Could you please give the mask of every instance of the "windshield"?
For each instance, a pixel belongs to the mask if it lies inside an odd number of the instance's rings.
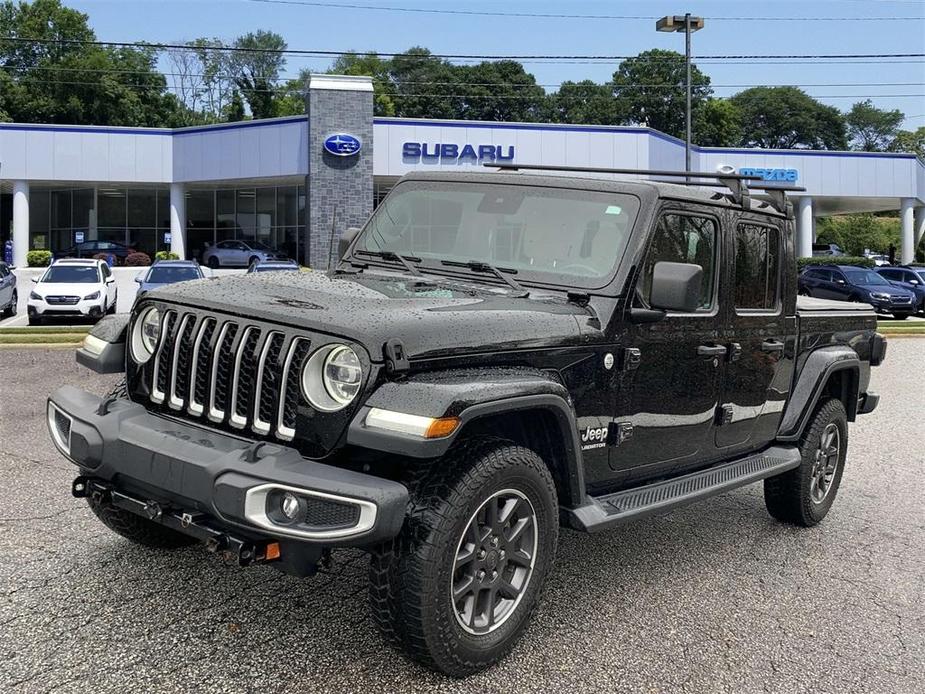
[[[592,287],[604,286],[624,250],[639,208],[639,201],[634,195],[532,186],[413,181],[399,184],[376,210],[356,247],[360,251],[390,251],[421,259],[427,265],[442,267],[439,261],[481,261],[506,269],[516,270],[518,279]]]
[[[291,271],[297,271],[298,267],[294,266],[284,265],[275,265],[263,266],[259,265],[254,268],[254,272],[268,272]]]
[[[84,283],[91,284],[100,282],[98,270],[96,266],[59,265],[50,267],[41,280],[42,283]]]
[[[150,283],[164,284],[182,281],[200,279],[198,268],[177,266],[178,267],[153,267],[150,271],[146,281]]]
[[[859,270],[852,270],[850,271],[845,271],[848,278],[852,284],[861,285],[890,285],[882,276],[875,272]]]

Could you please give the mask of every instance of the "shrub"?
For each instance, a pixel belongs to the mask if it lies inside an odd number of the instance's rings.
[[[42,267],[47,266],[50,264],[52,257],[52,253],[47,250],[34,250],[27,253],[27,265],[30,267]]]
[[[812,265],[845,265],[872,268],[876,266],[875,262],[871,258],[852,256],[823,256],[821,257],[798,258],[797,261],[798,270],[801,270],[807,266]]]
[[[155,255],[155,260],[179,260],[179,255],[175,253],[167,251],[158,251]]]
[[[891,244],[898,249],[900,245],[900,226],[898,217],[880,217],[869,214],[853,214],[849,215],[836,216],[819,219],[817,225],[817,243],[836,243],[849,254],[860,255],[867,249],[877,253],[887,254]]]
[[[134,252],[127,255],[124,262],[124,266],[132,266],[136,267],[143,266],[147,266],[151,265],[151,257],[142,252]]]
[[[103,253],[98,253],[93,256],[93,259],[98,260],[100,260],[108,262],[109,258],[109,254]]]

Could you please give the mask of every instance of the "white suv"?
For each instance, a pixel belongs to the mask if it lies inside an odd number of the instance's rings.
[[[107,263],[101,260],[79,259],[65,259],[54,262],[39,278],[32,279],[36,286],[30,294],[28,302],[28,320],[30,325],[40,324],[45,317],[58,317],[65,316],[98,318],[107,313],[115,313],[117,294],[115,280]]]

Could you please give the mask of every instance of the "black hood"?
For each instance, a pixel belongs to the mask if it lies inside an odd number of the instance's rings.
[[[306,272],[238,275],[176,284],[151,292],[147,297],[247,318],[267,321],[346,338],[364,345],[374,361],[381,361],[384,342],[393,337],[401,340],[409,359],[471,354],[478,352],[565,346],[581,342],[577,317],[587,318],[590,311],[567,301],[564,296],[536,292],[528,298],[515,298],[507,288],[475,281],[469,283],[430,276],[420,277],[389,275]]]

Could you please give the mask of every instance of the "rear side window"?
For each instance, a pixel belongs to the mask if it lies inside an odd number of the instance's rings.
[[[654,233],[652,244],[649,250],[642,278],[641,292],[643,300],[649,305],[651,293],[652,277],[656,263],[664,261],[700,265],[703,270],[703,281],[701,287],[701,300],[699,310],[710,310],[714,304],[714,290],[717,259],[717,227],[715,221],[711,218],[677,214],[666,214],[660,220]]]
[[[735,274],[734,305],[737,309],[756,310],[774,310],[778,304],[778,299],[780,268],[780,236],[779,229],[750,223],[741,223],[737,226],[734,238],[735,252]]]

